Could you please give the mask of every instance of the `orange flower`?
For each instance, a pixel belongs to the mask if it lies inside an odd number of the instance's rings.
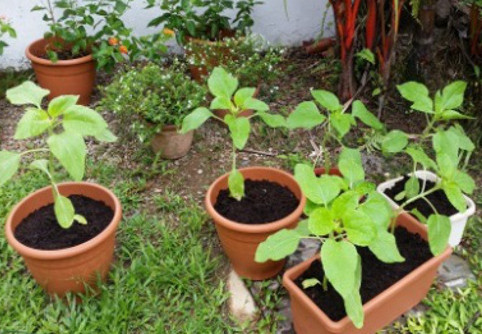
[[[164,28],[163,31],[164,34],[172,37],[176,34],[175,33],[173,30],[166,28]]]
[[[117,38],[115,37],[110,37],[108,41],[109,45],[113,46],[118,45],[119,42]]]
[[[122,45],[121,45],[119,49],[120,53],[125,54],[129,53],[128,52],[128,50],[126,46]]]

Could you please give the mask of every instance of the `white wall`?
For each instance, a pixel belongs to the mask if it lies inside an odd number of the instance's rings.
[[[283,0],[265,0],[265,4],[255,7],[254,15],[255,25],[252,32],[261,34],[274,44],[291,45],[298,45],[304,40],[315,38],[320,32],[323,14],[326,9],[327,0],[287,0],[288,10],[288,19],[285,13]],[[29,66],[24,54],[25,49],[30,42],[42,37],[47,28],[42,19],[43,12],[29,12],[33,6],[41,3],[41,0],[0,0],[0,15],[6,16],[12,23],[17,32],[17,39],[7,39],[9,46],[5,49],[5,53],[0,57],[0,69],[8,67],[23,68]],[[146,28],[147,23],[153,18],[159,15],[159,10],[154,8],[145,11],[145,0],[135,0],[131,9],[124,15],[127,26],[134,28],[134,34],[141,35],[150,33],[155,30]],[[327,21],[331,21],[331,9]],[[333,33],[325,31],[325,35]]]

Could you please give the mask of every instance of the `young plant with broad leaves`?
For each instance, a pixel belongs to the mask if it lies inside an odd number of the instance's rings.
[[[42,101],[50,92],[37,86],[33,82],[27,81],[22,84],[7,91],[6,96],[8,101],[15,105],[26,105],[26,112],[18,123],[14,137],[17,140],[30,140],[34,138],[45,139],[44,146],[33,148],[22,152],[0,151],[0,186],[12,178],[19,169],[22,162],[26,162],[26,156],[30,156],[34,159],[29,164],[30,168],[39,170],[46,174],[51,182],[54,200],[54,212],[60,227],[69,228],[76,221],[82,224],[87,224],[86,218],[76,213],[72,203],[67,197],[61,195],[58,189],[56,175],[57,161],[68,173],[73,180],[81,181],[84,175],[87,150],[84,137],[90,136],[100,141],[112,142],[117,139],[108,129],[108,125],[102,117],[95,111],[85,106],[77,105],[78,96],[70,95],[59,96],[51,100],[47,108],[42,108]]]
[[[184,118],[181,130],[182,133],[186,133],[199,127],[210,118],[214,118],[224,123],[228,127],[233,146],[232,155],[232,166],[228,181],[228,186],[230,191],[230,195],[237,200],[241,200],[244,196],[244,178],[240,171],[236,168],[237,154],[237,150],[242,150],[245,146],[248,140],[251,129],[250,120],[255,117],[260,117],[269,127],[284,127],[287,121],[280,115],[268,114],[269,108],[267,104],[253,97],[256,90],[255,88],[238,88],[239,83],[237,78],[236,78],[221,67],[216,67],[213,71],[208,80],[208,85],[210,92],[214,96],[209,109],[205,107],[199,107],[190,114]],[[210,109],[216,110],[227,110],[228,112],[223,120],[212,113]],[[240,114],[246,110],[254,110],[254,115],[247,117]]]
[[[343,147],[343,139],[357,123],[357,119],[368,126],[366,139],[376,136],[380,133],[384,133],[385,127],[376,116],[372,114],[360,100],[354,101],[351,106],[351,114],[348,110],[349,105],[343,106],[337,96],[331,92],[324,90],[312,90],[311,93],[315,101],[309,101],[301,102],[289,116],[286,121],[287,127],[291,129],[296,129],[300,128],[310,130],[317,126],[323,126],[323,134],[319,149],[319,153],[314,162],[314,167],[322,157],[324,162],[325,173],[329,173],[333,160],[328,149],[328,144],[333,142]],[[366,143],[360,148],[369,147]],[[324,112],[320,112],[319,105]]]
[[[437,255],[444,251],[447,245],[451,230],[451,225],[449,217],[438,213],[437,209],[430,201],[428,195],[440,190],[444,192],[451,204],[460,212],[465,212],[467,208],[467,203],[463,194],[472,194],[475,188],[475,182],[466,172],[466,167],[475,146],[459,124],[453,123],[454,120],[471,118],[460,112],[463,102],[466,83],[462,81],[457,81],[436,92],[433,98],[429,96],[429,91],[425,85],[415,82],[408,82],[397,87],[402,96],[412,103],[411,109],[425,114],[427,119],[427,125],[425,129],[420,135],[408,134],[399,130],[392,130],[381,140],[381,150],[386,154],[394,154],[401,153],[406,154],[413,160],[413,172],[404,187],[404,191],[396,195],[395,200],[402,201],[399,211],[403,210],[409,204],[421,199],[425,201],[434,212],[429,217],[425,217],[416,209],[411,212],[423,222],[427,224],[430,248],[433,254]],[[429,189],[424,178],[420,184],[415,172],[419,167],[435,173],[438,178],[434,187]],[[431,145],[431,149],[424,149]]]
[[[338,164],[342,177],[324,174],[319,177],[315,175],[312,165],[298,164],[295,168],[295,177],[307,199],[304,211],[308,218],[300,222],[296,229],[284,229],[272,235],[259,245],[255,257],[256,262],[264,262],[268,260],[280,260],[295,252],[301,239],[306,238],[320,240],[322,244],[320,253],[324,272],[324,279],[313,277],[302,282],[305,289],[319,284],[327,291],[329,282],[343,299],[347,314],[357,328],[363,327],[364,315],[360,293],[362,273],[361,260],[356,247],[368,247],[380,261],[388,263],[404,262],[404,258],[399,253],[394,235],[388,231],[393,212],[385,198],[375,191],[375,185],[366,181],[360,153],[357,149],[344,148],[339,157]]]

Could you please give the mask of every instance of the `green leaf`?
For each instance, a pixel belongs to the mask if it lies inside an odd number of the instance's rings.
[[[88,222],[87,221],[85,217],[79,214],[75,214],[74,216],[74,220],[78,222],[78,223],[83,225],[87,225]]]
[[[353,190],[357,192],[360,196],[363,196],[369,193],[370,193],[376,189],[376,185],[370,182],[366,181],[362,181],[362,182],[356,184]]]
[[[442,110],[455,109],[461,106],[463,102],[464,98],[464,93],[466,89],[467,83],[463,81],[455,81],[444,88],[442,92]]]
[[[408,142],[408,137],[403,131],[397,130],[392,130],[383,138],[382,143],[382,149],[384,153],[396,153],[400,152],[407,146]]]
[[[453,180],[462,191],[467,194],[472,194],[475,189],[476,185],[474,180],[473,180],[471,176],[464,172],[460,171],[456,171]]]
[[[13,177],[18,170],[21,159],[21,154],[13,152],[5,151],[0,151],[0,187]]]
[[[51,124],[51,122],[47,114],[44,110],[33,108],[27,108],[26,112],[18,122],[14,138],[18,140],[25,139],[37,136],[43,133],[48,129]]]
[[[317,285],[321,285],[321,283],[318,279],[314,278],[309,278],[311,279],[306,279],[302,281],[302,285],[303,289],[307,289],[313,287]]]
[[[416,208],[413,209],[409,212],[414,215],[421,223],[426,224],[427,222],[427,218]]]
[[[49,90],[43,89],[38,86],[30,81],[26,81],[20,85],[10,89],[6,93],[6,97],[9,102],[16,105],[33,104],[39,109],[41,108],[41,103],[44,97],[48,95],[50,92]]]
[[[235,93],[234,100],[236,104],[239,108],[244,109],[243,106],[246,101],[252,98],[255,93],[256,89],[254,88],[241,88]]]
[[[427,87],[423,84],[412,81],[396,86],[402,97],[413,103],[411,107],[412,109],[428,113],[433,113],[433,101],[429,96],[429,92]]]
[[[336,112],[338,113],[333,113],[330,117],[330,123],[336,130],[340,138],[342,138],[350,131],[351,125],[356,125],[356,123],[352,115],[344,113],[344,114],[340,113]]]
[[[117,138],[109,129],[105,128],[94,135],[94,136],[98,141],[105,142],[114,142],[118,139]]]
[[[428,227],[428,236],[430,249],[433,255],[436,256],[442,253],[446,249],[450,235],[451,231],[451,224],[450,220],[447,216],[441,215],[432,214],[428,219],[427,223]]]
[[[359,193],[350,190],[343,193],[334,200],[332,206],[332,210],[335,217],[341,217],[347,212],[354,211],[358,207],[359,201]]]
[[[226,97],[216,97],[211,101],[210,108],[210,109],[215,110],[227,110],[231,111],[231,110],[233,107],[233,105],[230,99]]]
[[[308,219],[304,219],[304,220],[299,221],[297,227],[293,230],[296,231],[300,236],[301,237],[306,237],[311,235],[311,232],[309,228],[309,221]]]
[[[269,106],[264,102],[260,100],[254,98],[250,98],[246,100],[242,106],[241,110],[248,110],[263,111],[267,111],[269,110]]]
[[[360,181],[363,181],[365,177],[365,173],[363,168],[361,156],[360,152],[356,149],[352,149],[344,147],[339,157],[338,166],[344,178],[346,178],[349,182],[351,186]]]
[[[376,238],[369,244],[369,248],[372,253],[381,261],[387,263],[391,263],[404,262],[405,258],[401,255],[397,247],[396,239],[395,239],[394,235],[385,230],[378,230]]]
[[[355,272],[355,286],[351,293],[343,297],[344,302],[344,306],[348,316],[352,321],[356,328],[362,328],[364,321],[364,315],[363,306],[360,293],[359,291],[361,286],[362,273],[361,258],[357,253],[357,266]]]
[[[276,114],[272,114],[261,111],[262,112],[257,112],[256,115],[260,117],[263,121],[266,124],[270,127],[274,128],[281,127],[286,127],[286,120],[282,115]]]
[[[180,132],[185,134],[186,133],[190,131],[194,130],[198,128],[207,120],[214,115],[207,108],[203,107],[199,107],[192,112],[183,119],[182,127]]]
[[[50,101],[48,108],[48,114],[53,118],[57,117],[64,114],[67,110],[77,104],[79,97],[80,96],[72,95],[62,95],[64,96],[60,96],[56,97]],[[89,108],[85,107],[83,107],[87,109]]]
[[[225,121],[229,128],[231,137],[233,141],[235,147],[240,150],[244,148],[249,137],[250,131],[250,124],[248,118],[244,117],[235,117],[229,114],[225,116]]]
[[[68,198],[58,194],[55,199],[54,208],[55,215],[59,224],[62,228],[66,229],[70,228],[74,221],[75,211],[72,202]]]
[[[47,141],[49,148],[52,153],[75,181],[81,181],[84,175],[85,168],[86,146],[82,135],[77,133],[64,131],[64,132],[50,136]]]
[[[447,197],[452,205],[461,213],[465,212],[467,208],[467,203],[463,194],[460,188],[456,183],[452,182],[442,182],[442,187]]]
[[[366,48],[364,49],[363,49],[356,54],[356,56],[367,61],[368,62],[374,65],[375,63],[375,56],[373,52],[370,49]]]
[[[72,105],[68,110],[64,111],[63,120],[63,126],[66,131],[70,132],[74,132],[82,135],[83,136],[94,136],[102,132],[109,127],[108,125],[101,115],[95,111],[87,107],[79,105]]]
[[[447,131],[451,132],[457,137],[458,143],[459,148],[463,150],[471,152],[475,149],[475,146],[471,139],[467,136],[464,130],[460,124],[454,124],[456,125],[450,127]]]
[[[307,129],[311,129],[323,123],[326,117],[320,113],[315,103],[311,101],[300,103],[292,113],[288,116],[287,120],[287,124],[288,128],[293,129],[300,128]]]
[[[297,164],[295,167],[295,178],[307,198],[314,203],[319,204],[327,204],[338,195],[341,190],[339,183],[335,178],[326,174],[319,178],[315,174],[312,167],[304,164]]]
[[[230,99],[236,90],[238,86],[238,80],[236,78],[221,67],[215,67],[212,73],[208,79],[208,86],[210,91],[214,96],[219,97],[224,97]]]
[[[49,170],[48,165],[49,165],[49,161],[45,159],[34,160],[30,165],[30,168],[35,169],[37,169],[43,172],[51,179],[52,177]]]
[[[422,150],[419,148],[415,146],[410,146],[405,149],[405,152],[411,157],[414,162],[420,164],[426,168],[429,168],[436,169],[437,167],[436,163]]]
[[[439,168],[439,173],[442,177],[450,180],[454,177],[457,170],[458,159],[457,158],[453,159],[447,154],[443,152],[438,152],[436,155],[437,164]]]
[[[343,108],[337,96],[331,92],[324,90],[312,90],[311,93],[312,95],[319,104],[326,109],[332,112],[337,112],[342,110]]]
[[[235,169],[233,169],[229,175],[228,180],[228,187],[230,191],[230,196],[234,198],[239,201],[243,198],[245,193],[244,182],[244,178],[242,174],[239,170]]]
[[[475,119],[475,118],[461,113],[454,110],[445,110],[439,115],[441,116],[437,117],[443,120],[466,119]]]
[[[451,161],[458,161],[459,145],[459,139],[456,133],[452,131],[438,131],[433,135],[432,144],[433,142],[433,147],[436,153],[444,153],[449,156]]]
[[[352,109],[352,115],[357,118],[361,120],[363,123],[372,128],[378,130],[382,130],[384,129],[384,125],[380,122],[376,116],[372,114],[360,100],[357,100],[353,102]]]
[[[322,265],[326,276],[329,281],[338,293],[343,297],[349,296],[356,287],[357,279],[356,274],[358,263],[358,255],[354,245],[344,240],[338,242],[328,238],[323,244],[321,250]]]
[[[407,192],[403,191],[399,193],[393,198],[397,201],[402,201],[405,197],[406,199],[406,193]]]
[[[416,196],[420,193],[420,186],[418,178],[414,175],[413,174],[406,182],[404,186],[404,188],[405,194],[407,198],[412,198]]]
[[[376,238],[377,234],[377,227],[370,217],[361,210],[355,210],[357,211],[346,212],[343,217],[343,221],[344,227],[347,233],[348,240],[353,243],[360,246],[366,246],[370,245],[372,241]]]
[[[300,235],[294,230],[283,229],[270,236],[263,242],[259,245],[256,251],[255,257],[255,261],[260,263],[265,262],[268,260],[278,261],[294,253],[299,245],[300,239]]]
[[[308,219],[309,229],[313,235],[322,236],[329,234],[335,229],[335,224],[332,213],[329,209],[322,207],[324,208],[318,208],[313,211],[310,215]]]

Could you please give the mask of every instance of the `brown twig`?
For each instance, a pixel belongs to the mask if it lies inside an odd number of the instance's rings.
[[[253,154],[257,154],[261,155],[274,157],[278,155],[277,153],[273,153],[269,152],[261,151],[250,149],[244,149],[240,151],[243,152]]]

